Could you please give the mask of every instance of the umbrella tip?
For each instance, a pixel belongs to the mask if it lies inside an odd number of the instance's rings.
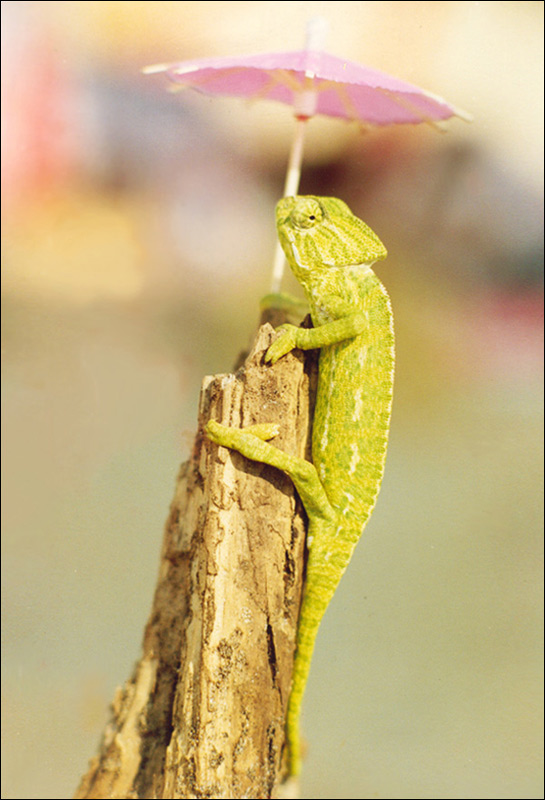
[[[161,64],[156,64],[145,66],[140,69],[141,73],[146,75],[159,73],[167,70],[169,65],[163,63]]]
[[[474,118],[472,114],[457,106],[453,106],[454,114],[464,121],[470,123],[474,121]]]
[[[305,49],[309,50],[318,51],[323,50],[325,45],[330,26],[328,21],[325,17],[319,16],[315,16],[308,20],[306,28],[306,36]]]

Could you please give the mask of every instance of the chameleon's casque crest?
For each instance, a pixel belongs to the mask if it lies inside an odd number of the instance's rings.
[[[278,234],[285,253],[294,270],[324,267],[340,267],[361,264],[369,265],[386,257],[387,253],[386,249],[376,234],[361,220],[353,215],[346,203],[336,198],[319,198],[315,196],[285,197],[276,206],[276,217]]]

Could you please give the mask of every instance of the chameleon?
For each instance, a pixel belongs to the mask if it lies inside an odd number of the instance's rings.
[[[294,664],[286,725],[290,775],[297,775],[301,768],[299,717],[318,628],[375,504],[383,476],[392,403],[394,368],[394,336],[391,306],[387,292],[370,266],[388,255],[380,239],[341,199],[308,195],[284,197],[276,205],[276,230],[291,269],[303,289],[310,309],[313,328],[301,328],[287,323],[276,329],[279,334],[265,353],[265,361],[272,365],[293,349],[320,349],[316,403],[312,424],[312,462],[283,452],[268,441],[280,433],[278,425],[265,423],[240,429],[209,421],[205,429],[210,440],[237,451],[249,459],[279,468],[292,479],[308,516],[306,577],[298,623]]]

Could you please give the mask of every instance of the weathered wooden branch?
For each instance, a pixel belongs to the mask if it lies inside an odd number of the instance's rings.
[[[117,691],[98,755],[92,760],[75,798],[266,798],[286,796],[285,714],[289,694],[304,563],[304,517],[290,481],[278,471],[211,444],[202,432],[209,417],[237,427],[262,422],[280,422],[281,434],[274,443],[290,453],[308,456],[314,362],[295,350],[272,367],[263,363],[263,355],[274,336],[271,325],[261,327],[251,352],[238,373],[205,378],[201,395],[198,431],[190,461],[182,465],[165,531],[158,580],[152,610],[145,630],[142,656],[124,687]]]

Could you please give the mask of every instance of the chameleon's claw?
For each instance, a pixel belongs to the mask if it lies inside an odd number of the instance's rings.
[[[275,423],[263,423],[250,426],[241,429],[223,425],[214,420],[210,420],[205,427],[205,431],[209,439],[215,443],[222,446],[231,447],[236,446],[235,440],[242,435],[252,435],[263,441],[267,441],[276,437],[280,431],[280,426]]]
[[[209,420],[205,427],[205,432],[209,439],[213,442],[217,444],[222,444],[222,434],[227,428],[214,420]]]
[[[292,350],[297,347],[297,331],[299,330],[296,326],[289,324],[284,324],[275,330],[280,333],[278,338],[270,345],[265,356],[265,361],[273,364]]]
[[[263,441],[267,441],[274,438],[280,434],[280,426],[275,423],[262,423],[246,427],[242,429],[244,433],[252,434]]]

